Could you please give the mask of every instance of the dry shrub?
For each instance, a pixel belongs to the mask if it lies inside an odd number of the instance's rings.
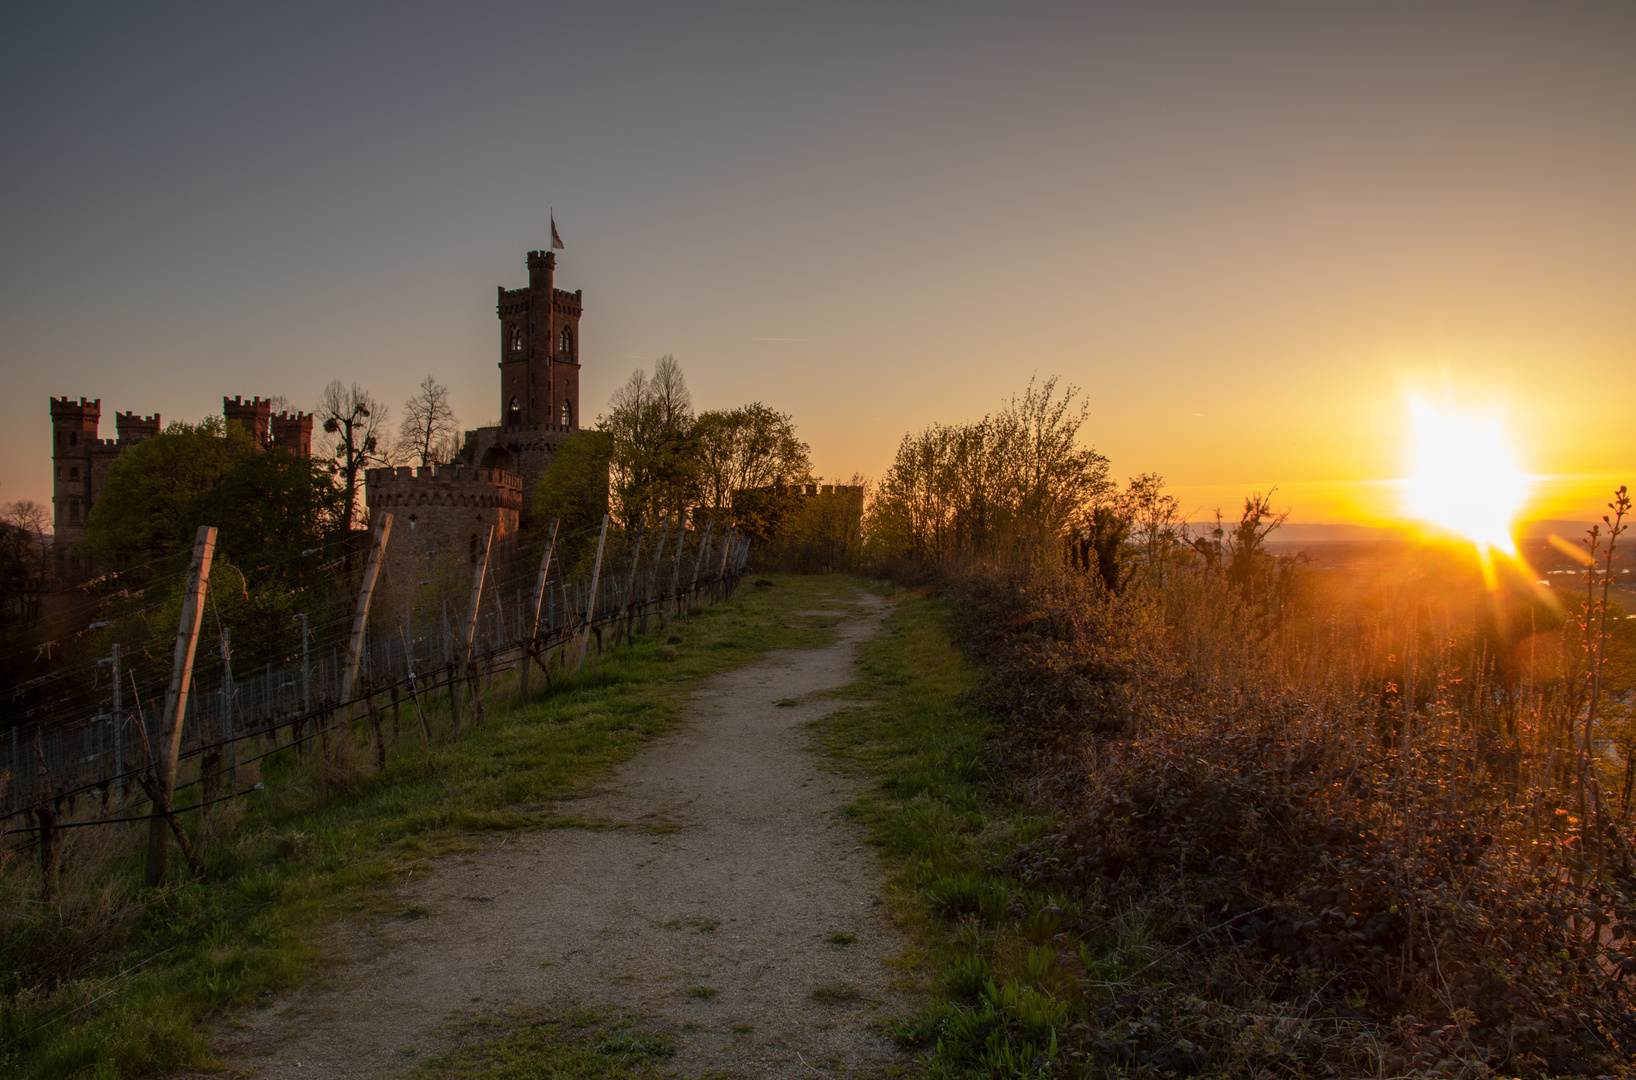
[[[1011,872],[1100,912],[1082,930],[1151,919],[1165,947],[1142,977],[1113,988],[1102,1029],[1129,1032],[1168,1009],[1167,1048],[1184,1029],[1195,1048],[1175,1068],[1188,1072],[1205,1060],[1288,1073],[1584,1074],[1624,1072],[1636,1057],[1636,1020],[1627,977],[1636,971],[1636,871],[1627,837],[1611,813],[1596,814],[1572,767],[1571,720],[1582,706],[1572,633],[1525,604],[1486,594],[1471,568],[1425,558],[1344,577],[1272,565],[1258,601],[1206,566],[1182,570],[1163,587],[1108,596],[1092,577],[1052,570],[970,570],[957,580],[969,651],[987,667],[986,702],[1005,723],[994,749],[1020,798],[1051,813],[1056,831],[1010,855]],[[1142,1035],[1100,1036],[1092,1048],[1112,1064],[1127,1063]]]

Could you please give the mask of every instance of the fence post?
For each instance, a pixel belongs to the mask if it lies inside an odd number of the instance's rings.
[[[730,527],[727,534],[724,538],[721,562],[717,572],[715,590],[718,599],[724,597],[726,568],[729,556],[735,547],[736,539],[736,527]]]
[[[593,575],[587,596],[584,637],[576,665],[576,672],[582,669],[588,649],[595,609],[597,589],[610,515],[605,513],[600,532],[597,552],[594,563]]]
[[[223,627],[221,631],[224,668],[224,710],[223,725],[225,729],[228,787],[228,797],[232,798],[237,793],[236,780],[235,700],[236,688],[232,673],[232,653],[230,628]]]
[[[637,532],[633,547],[632,561],[622,602],[624,627],[627,638],[629,639],[633,613],[632,608],[640,554],[645,530],[645,515],[639,519]],[[616,643],[618,634],[616,627]]]
[[[524,704],[528,700],[531,670],[536,654],[535,641],[537,637],[542,604],[545,596],[549,567],[560,522],[553,518],[550,535],[541,560],[532,607],[527,613],[525,623],[524,652],[519,681],[519,698]]]
[[[713,526],[713,516],[707,519],[707,525],[696,556],[692,579],[688,592],[688,605],[690,612],[694,606],[694,600],[698,587],[700,568],[708,552]]]
[[[660,541],[657,547],[654,560],[651,583],[654,601],[660,601],[662,596],[662,558],[668,538],[668,532],[671,521],[668,515],[665,519]],[[648,609],[648,597],[644,595],[641,617],[638,632],[645,634],[647,629]]]
[[[170,723],[164,761],[158,764],[162,771],[156,787],[165,804],[154,807],[155,815],[151,820],[145,880],[149,886],[157,885],[163,878],[167,862],[166,819],[171,813],[170,803],[173,798],[178,757],[197,641],[204,609],[204,595],[207,587],[217,534],[215,526],[200,526],[196,535],[188,588],[182,609],[173,659],[173,669],[161,721]]]
[[[462,665],[469,664],[474,647],[482,591],[486,576],[486,571],[491,549],[495,526],[490,525],[481,556],[473,573],[473,578],[470,602],[470,611],[463,643]]]
[[[121,652],[119,643],[115,642],[112,646],[112,705],[114,729],[114,762],[113,773],[116,778],[116,807],[122,807],[124,802],[125,786],[123,775],[124,770],[123,743],[122,735],[123,727],[121,673]]]
[[[662,625],[668,625],[671,598],[676,600],[676,617],[680,618],[680,565],[685,546],[687,531],[685,520],[679,520],[679,531],[677,548],[674,556],[672,580],[669,592],[661,606],[662,618]]]
[[[349,725],[353,715],[353,698],[362,654],[364,633],[372,597],[385,547],[392,527],[392,514],[383,514],[376,528],[376,536],[367,561],[359,594],[356,602],[340,689],[340,702],[345,705],[345,716]]]

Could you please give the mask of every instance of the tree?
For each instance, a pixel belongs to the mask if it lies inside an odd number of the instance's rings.
[[[598,418],[597,429],[609,437],[612,513],[624,525],[634,525],[638,518],[682,517],[696,494],[696,456],[694,451],[692,403],[680,366],[672,355],[659,358],[651,377],[638,368],[610,401],[608,414]]]
[[[449,403],[449,390],[428,375],[420,384],[415,394],[406,401],[394,453],[400,461],[416,461],[422,467],[451,461],[458,450],[459,431],[457,418]]]
[[[373,462],[384,463],[385,458],[379,451],[380,434],[388,427],[388,409],[355,383],[348,388],[338,379],[325,386],[317,411],[322,420],[322,430],[334,437],[330,451],[334,472],[341,478],[345,512],[342,525],[349,530],[356,521],[360,510],[359,490],[363,472]]]
[[[559,448],[532,493],[534,521],[547,524],[553,517],[559,520],[558,544],[563,565],[570,566],[594,539],[603,516],[609,512],[609,482],[612,439],[608,433],[597,430],[583,430],[574,434]]]
[[[1059,396],[1055,377],[1012,398],[999,412],[974,423],[932,426],[917,434],[906,435],[867,512],[867,542],[877,555],[939,562],[971,558],[1059,556],[1094,507],[1111,493],[1107,458],[1078,442],[1089,408],[1072,386]]]
[[[1133,528],[1133,538],[1144,553],[1145,562],[1157,585],[1163,585],[1165,566],[1179,541],[1184,523],[1180,514],[1180,502],[1175,496],[1164,493],[1165,479],[1158,473],[1144,473],[1131,479],[1121,498],[1125,513]]]
[[[122,452],[110,466],[103,489],[88,515],[85,544],[92,562],[111,569],[122,570],[160,558],[174,549],[183,512],[192,499],[216,485],[240,457],[258,452],[253,437],[238,424],[226,425],[220,417],[209,417],[195,425],[174,421],[160,434],[141,441]]]
[[[47,550],[49,514],[42,504],[29,500],[21,500],[0,506],[0,630],[33,624],[38,618],[40,597],[45,591],[48,572]]]
[[[217,484],[192,498],[179,516],[177,539],[190,538],[199,525],[218,526],[217,550],[237,566],[264,580],[288,580],[322,562],[308,553],[345,529],[344,494],[324,463],[274,448],[264,453],[246,455],[234,461]]]
[[[810,469],[807,446],[796,438],[792,418],[758,403],[734,409],[708,411],[699,415],[695,427],[699,464],[700,496],[709,507],[728,508],[735,491],[777,483],[793,483],[806,479]]]

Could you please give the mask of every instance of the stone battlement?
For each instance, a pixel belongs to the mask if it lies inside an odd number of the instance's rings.
[[[61,398],[54,397],[50,398],[50,416],[55,417],[100,417],[100,399],[88,399],[81,397],[77,403],[70,397],[65,396]]]
[[[366,470],[366,500],[371,509],[395,510],[402,507],[441,506],[496,507],[520,513],[522,502],[522,479],[501,469],[477,468],[457,465],[443,466],[380,468]]]
[[[160,414],[143,415],[130,412],[120,412],[115,415],[117,442],[124,446],[157,435],[163,427]]]

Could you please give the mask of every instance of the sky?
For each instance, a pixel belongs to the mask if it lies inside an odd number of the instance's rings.
[[[1121,476],[1160,472],[1195,517],[1271,488],[1294,522],[1373,522],[1393,515],[1414,393],[1498,416],[1535,484],[1536,516],[1586,517],[1636,469],[1636,5],[1624,4],[504,4],[217,3],[7,5],[0,18],[0,501],[49,498],[49,396],[101,398],[106,438],[117,410],[191,420],[219,411],[222,395],[280,395],[308,409],[331,378],[358,383],[396,409],[427,373],[447,384],[466,428],[500,415],[495,287],[526,284],[525,252],[548,245],[551,209],[564,239],[556,283],[584,291],[582,415],[592,417],[636,367],[674,353],[701,409],[759,401],[793,414],[824,478],[880,477],[907,430],[980,417],[1040,377],[1078,386],[1090,410],[1084,434]]]

